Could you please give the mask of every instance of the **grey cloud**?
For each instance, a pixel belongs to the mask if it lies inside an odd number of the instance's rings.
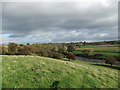
[[[54,42],[55,41],[70,41],[85,40],[83,39],[90,40],[97,40],[102,39],[100,40],[109,39],[115,39],[116,36],[113,36],[117,34],[115,34],[112,36],[110,36],[109,37],[114,29],[116,33],[117,31],[118,30],[114,27],[117,27],[117,7],[113,5],[105,6],[103,4],[99,3],[94,3],[87,6],[81,4],[75,3],[64,3],[66,2],[58,3],[27,3],[23,2],[25,3],[3,3],[3,23],[2,21],[3,29],[3,34],[12,34],[8,36],[10,37],[8,38],[13,38],[17,37],[21,38],[22,37],[26,37],[30,35],[33,35],[34,38],[37,34],[37,36],[47,38]],[[99,33],[108,33],[108,35],[100,37],[97,37],[98,32]],[[61,32],[62,37],[58,37],[58,33],[60,33]],[[49,33],[45,36],[41,35],[46,32],[47,33]],[[80,35],[76,35],[76,33],[80,33],[82,34]],[[71,33],[71,32],[75,32],[73,31],[77,32],[72,34]],[[91,34],[92,34],[96,35],[97,36],[92,36]],[[69,36],[74,35],[71,37]],[[35,38],[38,39],[38,37]],[[67,37],[66,35],[67,33]]]

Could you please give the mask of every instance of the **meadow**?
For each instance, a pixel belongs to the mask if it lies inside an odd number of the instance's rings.
[[[18,56],[14,56],[16,55],[11,56],[3,55],[2,58],[2,87],[5,88],[118,88],[118,71],[120,70],[114,67],[109,67],[108,65],[101,63],[96,63],[80,61],[77,60],[73,61],[65,61],[57,59],[50,58],[37,56],[23,56],[25,55]]]
[[[80,48],[76,48],[74,52],[74,54],[82,54],[82,51],[85,50],[91,50],[92,49],[94,53],[101,54],[104,56],[109,56],[120,57],[118,54],[120,53],[119,48],[120,45],[118,44],[114,44],[116,45],[95,45],[81,46]]]

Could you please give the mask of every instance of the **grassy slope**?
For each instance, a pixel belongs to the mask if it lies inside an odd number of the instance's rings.
[[[94,65],[92,65],[96,63],[92,63],[80,61],[70,61],[72,62],[67,61],[57,60],[49,58],[42,57],[36,56],[2,56],[3,58],[3,65],[2,63],[3,71],[3,88],[21,88],[19,87],[26,88],[48,88],[54,83],[58,81],[59,82],[58,87],[67,88],[81,88],[83,87],[88,88],[92,88],[96,87],[101,88],[108,88],[112,87],[113,88],[117,88],[118,86],[118,70],[106,67]]]

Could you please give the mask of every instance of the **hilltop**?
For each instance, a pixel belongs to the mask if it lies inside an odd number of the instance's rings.
[[[66,61],[55,59],[37,56],[2,56],[2,70],[3,80],[2,87],[5,88],[48,88],[52,87],[52,88],[56,87],[65,88],[118,88],[118,69],[107,67],[106,66],[99,63],[94,63],[81,61],[75,60],[77,61]]]

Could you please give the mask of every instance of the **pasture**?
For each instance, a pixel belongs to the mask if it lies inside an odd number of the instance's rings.
[[[118,45],[94,45],[96,46],[92,45],[94,46],[83,46],[80,48],[76,48],[76,50],[82,50],[89,49],[93,49],[93,51],[98,52],[96,51],[102,52],[106,51],[107,52],[119,52],[119,50]]]
[[[112,56],[119,57],[118,53],[119,54],[120,53],[119,48],[120,45],[118,44],[114,45],[94,45],[90,46],[92,45],[87,46],[83,46],[79,48],[76,48],[75,52],[73,53],[78,54],[82,54],[81,50],[82,51],[85,50],[91,50],[92,49],[94,53],[98,53],[103,55],[106,56]]]
[[[118,69],[110,67],[107,66],[107,65],[99,63],[95,63],[80,61],[64,61],[56,59],[49,58],[37,56],[2,56],[2,79],[3,79],[2,86],[4,88],[118,88]]]

